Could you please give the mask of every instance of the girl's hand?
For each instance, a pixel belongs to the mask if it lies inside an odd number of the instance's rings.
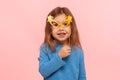
[[[62,47],[58,54],[61,58],[64,58],[70,55],[71,50],[70,46],[66,45]]]

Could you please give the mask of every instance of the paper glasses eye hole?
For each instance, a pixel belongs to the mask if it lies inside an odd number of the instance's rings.
[[[68,26],[68,22],[63,22],[64,27],[65,26]]]
[[[51,23],[52,25],[57,27],[58,25],[59,24],[53,21]]]

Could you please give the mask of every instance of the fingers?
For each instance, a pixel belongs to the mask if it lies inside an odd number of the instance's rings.
[[[64,47],[65,51],[70,52],[71,52],[71,47],[70,46],[66,46]]]
[[[67,56],[69,56],[71,52],[71,47],[67,45],[64,45],[63,50],[64,50],[64,54]]]
[[[69,55],[70,55],[71,51],[70,47],[69,49],[66,49],[66,53]]]
[[[71,47],[67,45],[63,46],[67,49],[71,49]]]
[[[70,54],[71,51],[66,51],[68,50],[64,51],[64,54]]]

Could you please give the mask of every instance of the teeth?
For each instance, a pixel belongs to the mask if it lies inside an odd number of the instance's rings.
[[[58,35],[65,35],[65,33],[58,33]]]

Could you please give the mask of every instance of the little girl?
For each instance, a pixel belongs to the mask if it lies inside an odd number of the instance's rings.
[[[76,25],[75,20],[72,14],[68,8],[64,7],[57,7],[51,11],[48,15],[46,20],[45,35],[44,43],[41,46],[40,51],[40,55],[38,59],[39,61],[39,71],[42,76],[43,76],[44,80],[86,80],[86,74],[84,60],[84,56],[79,39],[78,31]]]

